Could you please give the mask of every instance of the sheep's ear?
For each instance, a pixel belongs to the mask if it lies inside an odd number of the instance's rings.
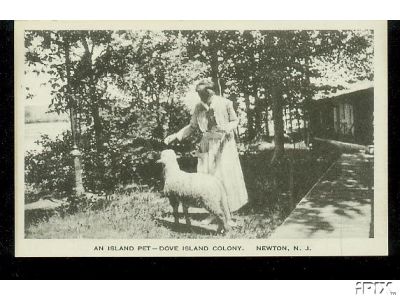
[[[183,156],[181,155],[176,155],[176,158],[179,159]]]

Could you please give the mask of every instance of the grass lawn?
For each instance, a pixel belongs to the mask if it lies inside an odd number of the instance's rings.
[[[62,209],[50,214],[46,213],[26,214],[26,226],[25,230],[26,238],[69,238],[114,238],[118,239],[167,238],[267,238],[276,227],[280,225],[299,201],[329,166],[338,157],[338,153],[329,149],[324,149],[312,152],[302,149],[285,151],[288,158],[279,168],[272,169],[269,164],[272,152],[268,149],[252,154],[248,153],[240,157],[249,197],[250,203],[235,216],[239,225],[224,235],[217,235],[215,231],[217,225],[203,226],[198,226],[198,220],[207,217],[207,213],[194,209],[189,209],[194,226],[188,227],[181,218],[181,225],[177,227],[173,226],[170,206],[167,198],[163,197],[159,186],[130,189],[126,187],[116,192],[111,196],[112,201],[100,208],[83,210],[72,214],[65,213]],[[293,181],[289,178],[291,162],[293,162]],[[182,161],[181,166],[187,165],[193,167],[193,161],[189,162]]]
[[[83,211],[61,217],[58,213],[28,227],[26,231],[26,238],[117,238],[122,239],[127,238],[209,238],[213,237],[230,238],[254,238],[268,235],[272,229],[279,225],[282,219],[278,211],[267,216],[262,213],[236,217],[240,220],[240,227],[233,229],[225,235],[216,235],[216,225],[209,225],[205,227],[196,226],[196,219],[206,217],[206,213],[190,213],[195,226],[188,227],[181,218],[179,227],[173,226],[172,219],[168,199],[164,198],[158,192],[135,192],[137,193],[115,194],[115,202],[105,209]]]

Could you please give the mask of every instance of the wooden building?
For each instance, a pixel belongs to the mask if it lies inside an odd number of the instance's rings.
[[[316,137],[341,141],[365,145],[373,144],[374,134],[373,120],[374,104],[374,90],[372,86],[368,88],[362,89],[345,93],[335,96],[317,100],[312,105],[310,113],[310,127],[312,135]]]

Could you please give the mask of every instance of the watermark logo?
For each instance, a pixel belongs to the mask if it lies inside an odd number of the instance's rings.
[[[391,290],[392,286],[392,282],[390,281],[357,281],[356,284],[355,289],[356,295],[387,295],[396,296],[396,291]]]

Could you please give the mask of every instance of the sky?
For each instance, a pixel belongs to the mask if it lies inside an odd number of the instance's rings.
[[[25,89],[25,87],[29,87],[29,93],[33,93],[34,97],[30,99],[26,99],[24,103],[26,107],[27,106],[49,106],[51,103],[51,88],[47,83],[49,78],[47,74],[43,74],[37,75],[32,72],[27,72],[25,75],[25,83],[24,89],[25,93],[25,97],[27,96],[27,92]]]

